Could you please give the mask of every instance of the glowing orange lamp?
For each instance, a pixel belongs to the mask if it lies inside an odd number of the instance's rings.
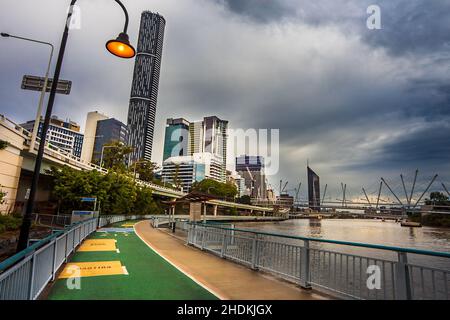
[[[122,32],[119,35],[115,40],[110,40],[106,43],[106,47],[109,52],[114,55],[121,58],[125,58],[127,59],[132,58],[135,56],[136,52],[132,45],[130,44],[128,35],[127,34]]]

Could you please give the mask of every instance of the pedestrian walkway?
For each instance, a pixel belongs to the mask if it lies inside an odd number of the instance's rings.
[[[325,299],[324,297],[310,290],[304,290],[294,285],[253,270],[186,245],[183,241],[163,231],[151,227],[149,221],[141,221],[134,226],[137,235],[155,251],[198,283],[207,288],[217,296],[222,299],[245,300],[256,299],[261,300],[265,299],[270,300],[275,300],[279,299],[288,300],[306,300]]]
[[[136,236],[134,229],[130,229],[135,222],[122,222],[114,225],[109,229],[101,229],[92,235],[82,244],[61,273],[51,289],[47,299],[54,300],[105,300],[116,299],[175,300],[218,299],[213,295],[163,259]],[[70,289],[75,282],[71,277],[73,270],[80,270],[80,289]]]

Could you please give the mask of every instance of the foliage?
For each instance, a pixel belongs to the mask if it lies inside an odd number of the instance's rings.
[[[1,190],[0,191],[0,204],[3,204],[4,202],[4,198],[6,195],[6,193]],[[0,186],[1,188],[1,184]]]
[[[133,147],[126,145],[119,141],[111,141],[111,142],[103,146],[103,161],[100,165],[107,169],[111,169],[117,172],[121,172],[122,173],[126,171],[126,162],[129,156],[133,151]]]
[[[146,214],[157,210],[156,205],[152,197],[152,193],[149,188],[137,186],[133,179],[129,175],[112,171],[105,175],[94,170],[90,171],[79,171],[65,166],[59,169],[53,167],[49,173],[54,177],[53,197],[60,203],[59,208],[60,212],[69,213],[74,210],[92,209],[92,203],[82,203],[80,197],[96,197],[102,213],[107,214]]]
[[[444,194],[441,192],[432,192],[430,193],[430,197],[429,199],[425,199],[425,204],[428,205],[435,205],[440,206],[438,205],[446,206],[450,206],[450,204],[449,197]]]
[[[8,147],[8,142],[3,140],[0,140],[0,150],[2,150],[6,149],[7,145]]]
[[[205,179],[199,182],[195,182],[192,186],[192,190],[211,194],[219,197],[228,198],[234,198],[237,194],[237,189],[235,185],[231,182],[223,183],[210,179]]]
[[[0,233],[7,231],[13,231],[19,229],[21,225],[22,221],[21,217],[17,215],[0,215]]]
[[[242,204],[246,204],[250,205],[251,203],[251,197],[249,195],[245,195],[237,199],[237,202]]]
[[[134,169],[137,176],[138,174],[138,179],[147,182],[153,182],[155,178],[154,177],[154,171],[158,168],[156,163],[154,163],[150,161],[142,159],[137,162],[133,164],[133,171]]]

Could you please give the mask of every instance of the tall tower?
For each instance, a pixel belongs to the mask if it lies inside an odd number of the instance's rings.
[[[308,188],[308,192],[309,206],[312,210],[316,211],[320,211],[320,180],[318,175],[308,166],[307,166]]]
[[[129,141],[129,145],[135,148],[131,156],[131,162],[141,159],[151,160],[155,120],[160,72],[163,44],[165,24],[165,20],[161,15],[148,11],[144,11],[141,16],[141,20],[137,50],[128,115]]]

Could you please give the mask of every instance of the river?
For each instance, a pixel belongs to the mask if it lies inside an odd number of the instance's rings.
[[[385,221],[369,219],[324,219],[320,220],[300,219],[294,219],[280,222],[260,223],[244,223],[236,226],[267,232],[273,232],[306,237],[366,243],[429,250],[433,251],[450,252],[450,228],[441,228],[425,227],[417,228],[401,227],[400,224],[389,220]]]

